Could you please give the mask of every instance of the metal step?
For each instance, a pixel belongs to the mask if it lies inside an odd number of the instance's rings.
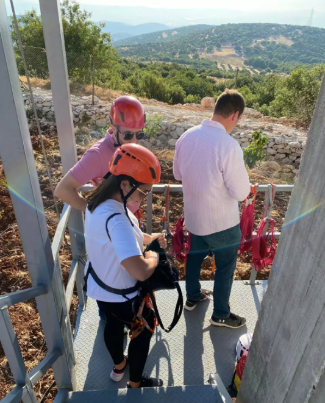
[[[239,329],[230,329],[211,326],[209,321],[213,308],[213,302],[208,300],[201,303],[191,312],[185,311],[176,327],[168,334],[163,332],[159,326],[152,337],[150,349],[144,373],[153,377],[158,377],[163,380],[165,386],[206,385],[210,373],[218,373],[224,385],[228,386],[231,382],[235,364],[235,348],[239,337],[245,333],[254,331],[263,296],[267,288],[267,281],[263,281],[257,286],[245,285],[245,281],[234,281],[230,301],[232,311],[247,318],[247,325]],[[76,357],[76,371],[78,390],[101,390],[125,388],[128,380],[128,369],[122,381],[116,383],[109,378],[113,364],[104,342],[103,334],[105,323],[99,319],[96,301],[88,299],[86,309],[78,315],[74,345]],[[156,293],[157,303],[164,324],[169,325],[174,312],[177,293],[173,291],[160,291]],[[213,281],[200,282],[203,288],[213,289]],[[181,287],[185,296],[185,283],[181,281]],[[126,343],[129,338],[125,337]]]
[[[157,403],[161,402],[176,403],[198,403],[203,401],[206,403],[232,403],[230,398],[221,394],[216,385],[205,385],[201,386],[183,386],[160,388],[126,389],[93,391],[75,392],[70,392],[65,395],[62,392],[54,401],[54,403],[96,403],[150,403],[154,402]]]

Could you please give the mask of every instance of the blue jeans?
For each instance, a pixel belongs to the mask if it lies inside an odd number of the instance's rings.
[[[198,301],[201,297],[199,277],[202,263],[208,252],[211,251],[215,254],[216,270],[213,293],[214,303],[214,308],[213,315],[222,318],[227,318],[230,314],[229,301],[233,280],[233,275],[236,267],[237,255],[241,237],[241,233],[239,225],[226,230],[204,236],[198,236],[191,233],[191,247],[186,266],[186,285],[187,299],[193,301]]]

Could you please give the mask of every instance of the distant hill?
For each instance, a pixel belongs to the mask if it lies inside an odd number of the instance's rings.
[[[113,44],[116,46],[129,46],[153,43],[168,42],[176,40],[182,37],[187,35],[197,33],[195,32],[206,30],[213,27],[212,25],[200,24],[177,28],[170,29],[170,27],[167,27],[157,32],[153,32],[132,37],[124,40],[117,41]]]
[[[134,36],[136,36],[150,33],[167,29],[171,29],[166,25],[158,23],[147,23],[136,25],[132,25],[119,22],[109,21],[100,21],[106,25],[102,30],[102,32],[108,32],[111,34],[112,42],[117,41]]]
[[[262,70],[278,71],[286,66],[295,66],[299,64],[307,64],[311,65],[325,63],[325,29],[312,27],[274,24],[226,24],[207,29],[198,29],[193,33],[194,28],[203,26],[194,26],[139,36],[120,41],[115,44],[116,48],[122,57],[132,57],[142,61],[154,60],[196,65],[213,65],[228,70],[250,66],[255,69]]]

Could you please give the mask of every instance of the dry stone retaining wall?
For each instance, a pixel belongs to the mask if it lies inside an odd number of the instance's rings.
[[[279,124],[269,124],[257,120],[255,114],[261,115],[259,113],[247,108],[244,118],[233,132],[232,136],[238,141],[242,148],[248,147],[252,140],[252,131],[260,129],[269,139],[269,144],[265,149],[268,159],[273,159],[283,165],[292,165],[298,169],[306,141],[306,135],[294,129],[288,128]],[[109,124],[109,115],[111,104],[103,103],[95,96],[95,105],[92,105],[92,101],[91,96],[85,97],[77,97],[71,94],[71,102],[76,134],[79,130],[79,126],[84,126],[88,124],[90,136],[98,138],[102,136],[100,129]],[[181,135],[187,130],[195,125],[200,124],[203,115],[197,114],[193,119],[193,114],[187,118],[192,122],[178,122],[168,120],[165,113],[165,118],[162,122],[159,134],[153,135],[148,139],[142,141],[142,144],[148,147],[173,148]],[[34,96],[38,113],[43,123],[50,122],[50,125],[55,126],[55,120],[54,109],[51,95],[51,91],[36,89]],[[24,93],[23,95],[26,108],[31,108],[29,93]],[[156,110],[153,114],[159,113],[159,105]],[[151,110],[153,107],[147,107]],[[185,113],[183,109],[181,113]],[[184,119],[186,121],[186,115]]]

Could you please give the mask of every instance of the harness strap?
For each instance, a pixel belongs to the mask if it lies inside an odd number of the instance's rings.
[[[89,275],[91,275],[96,283],[102,288],[109,292],[125,297],[127,299],[126,295],[136,292],[139,288],[138,282],[135,286],[124,289],[118,289],[111,287],[107,285],[101,280],[99,278],[93,268],[91,264],[91,262],[89,262],[89,264],[85,278],[84,277],[85,282],[84,291],[87,291],[87,283]]]
[[[121,215],[121,213],[115,213],[113,214],[107,218],[105,226],[108,237],[111,242],[111,238],[108,230],[107,225],[110,219],[117,215]]]
[[[91,275],[98,286],[99,286],[107,291],[115,294],[120,295],[127,299],[126,295],[130,294],[139,290],[139,283],[136,283],[136,285],[132,287],[124,289],[117,289],[109,286],[104,283],[97,275],[92,266],[91,262],[89,262],[88,268],[85,276],[84,277],[84,285],[83,289],[86,293],[87,291],[87,283],[89,275]],[[119,215],[122,213],[114,213],[107,218],[106,222],[105,227],[108,237],[111,242],[111,237],[108,230],[107,225],[110,219],[117,215]]]
[[[244,203],[243,209],[240,222],[240,227],[242,234],[240,245],[240,251],[242,255],[248,251],[252,248],[252,238],[254,226],[254,219],[255,205],[257,194],[257,185],[251,186],[250,193]]]
[[[164,331],[168,333],[175,327],[179,320],[182,314],[183,308],[183,296],[178,282],[175,282],[175,286],[178,292],[178,299],[176,305],[172,322],[168,328],[166,329],[163,324],[160,316],[156,302],[155,297],[152,291],[149,292],[150,299],[151,299],[154,311],[157,319],[160,326]]]
[[[272,264],[275,256],[276,250],[276,242],[274,234],[275,220],[268,218],[264,218],[261,222],[257,230],[257,234],[252,243],[252,259],[255,270],[259,271],[266,266]],[[267,233],[264,235],[264,229],[266,225],[270,226]],[[268,241],[270,241],[270,246],[268,246]]]
[[[188,233],[187,240],[185,240],[185,236],[184,231],[185,228],[184,223],[184,218],[182,215],[178,220],[176,224],[172,239],[173,249],[171,253],[175,258],[183,262],[185,262],[187,258],[187,256],[190,250],[191,242],[191,237],[189,231]]]

